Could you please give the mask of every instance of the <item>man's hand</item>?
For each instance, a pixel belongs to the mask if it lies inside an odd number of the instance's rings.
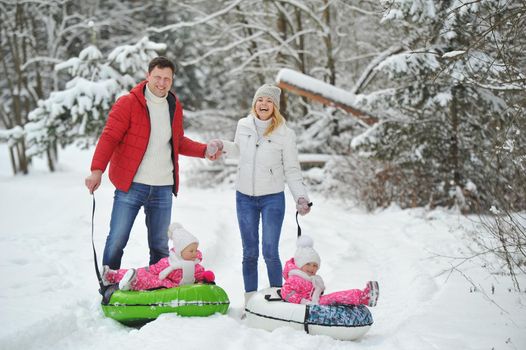
[[[212,139],[212,140],[208,142],[205,154],[205,157],[210,160],[215,160],[219,158],[221,156],[223,148],[223,143],[221,140],[217,139]]]
[[[95,191],[97,190],[101,183],[102,171],[100,170],[93,170],[89,176],[85,178],[85,184],[91,195]]]

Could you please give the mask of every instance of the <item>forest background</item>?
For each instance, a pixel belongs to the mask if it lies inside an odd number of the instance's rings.
[[[72,144],[90,148],[96,142],[113,101],[145,77],[147,61],[161,53],[177,63],[174,88],[184,105],[186,127],[208,137],[232,138],[237,120],[247,114],[254,91],[260,84],[273,82],[282,68],[295,70],[348,92],[348,104],[377,121],[369,124],[336,106],[326,106],[285,91],[279,107],[298,136],[300,153],[330,155],[322,168],[304,169],[309,188],[329,196],[338,196],[370,210],[391,206],[434,208],[438,206],[481,215],[489,236],[500,244],[488,246],[485,236],[480,239],[480,251],[500,256],[503,268],[520,290],[515,274],[524,273],[526,232],[523,213],[526,207],[526,55],[526,0],[492,0],[381,0],[217,0],[168,0],[147,2],[134,0],[38,1],[0,1],[0,142],[8,143],[9,158],[14,175],[28,174],[34,157],[45,157],[50,171],[55,171],[61,149]],[[233,168],[197,170],[193,182],[202,186],[232,180]]]

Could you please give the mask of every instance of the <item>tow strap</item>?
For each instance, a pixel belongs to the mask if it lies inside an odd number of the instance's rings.
[[[113,292],[118,288],[118,284],[114,284],[106,286],[104,285],[103,281],[98,264],[98,261],[94,241],[94,216],[95,212],[96,204],[94,193],[92,193],[92,205],[91,228],[91,236],[93,253],[94,261],[94,265],[97,279],[100,287],[99,292],[103,297],[103,303],[107,303]]]
[[[306,306],[305,308],[304,323],[303,321],[304,331],[308,334],[309,334],[309,330],[308,317],[310,310],[310,305],[304,305]],[[298,217],[299,213],[300,212],[296,211],[297,235],[298,239],[301,235],[301,228],[299,224]],[[309,202],[307,206],[311,207],[313,206],[313,202]],[[281,294],[280,292],[280,297],[282,297]]]
[[[296,215],[297,231],[297,237],[300,237],[301,235],[301,228],[299,224],[298,217],[299,213],[300,212],[296,211]],[[314,206],[313,205],[313,202],[309,202],[308,205],[310,207]]]

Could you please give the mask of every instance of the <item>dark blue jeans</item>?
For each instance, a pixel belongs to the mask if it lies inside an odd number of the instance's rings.
[[[106,241],[103,257],[103,265],[107,265],[112,269],[119,269],[124,250],[127,244],[134,221],[141,207],[144,207],[144,211],[146,216],[146,223],[148,234],[148,243],[150,251],[150,265],[169,255],[167,231],[171,220],[172,198],[172,186],[151,186],[133,182],[128,192],[124,192],[117,189],[115,190],[113,206],[110,225],[110,231]]]
[[[274,194],[259,196],[249,196],[236,191],[236,201],[237,215],[243,248],[243,257],[242,266],[245,292],[257,291],[258,285],[259,230],[260,216],[262,220],[262,252],[266,264],[269,281],[271,287],[282,287],[282,266],[279,255],[279,243],[281,231],[285,210],[285,201],[284,192]]]

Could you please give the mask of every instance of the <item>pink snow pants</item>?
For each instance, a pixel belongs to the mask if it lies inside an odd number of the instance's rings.
[[[136,270],[136,277],[134,283],[133,281],[130,287],[130,290],[146,290],[158,288],[170,288],[179,286],[168,278],[161,280],[160,281],[158,275],[153,274],[144,268],[140,268]],[[126,269],[120,269],[115,271],[109,270],[106,276],[107,280],[112,283],[117,283],[121,281],[124,275],[128,270]]]
[[[335,292],[320,296],[319,305],[329,305],[337,303],[340,304],[358,305],[363,304],[368,304],[369,298],[367,293],[359,289],[350,289],[352,290],[347,290]]]

